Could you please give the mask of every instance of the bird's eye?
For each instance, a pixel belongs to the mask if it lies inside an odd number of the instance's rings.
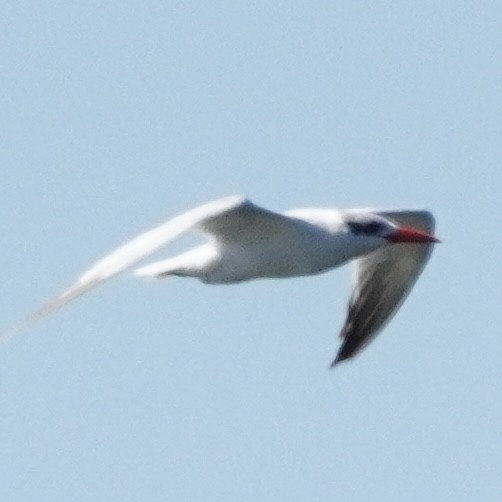
[[[347,223],[352,233],[357,234],[374,235],[379,233],[383,228],[383,224],[377,221],[361,222],[349,221]]]
[[[365,224],[365,232],[371,234],[377,233],[378,231],[382,229],[382,226],[380,222],[376,222],[374,221]]]

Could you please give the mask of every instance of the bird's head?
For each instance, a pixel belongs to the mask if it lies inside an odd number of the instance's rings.
[[[345,220],[345,224],[352,235],[368,238],[382,239],[382,243],[418,243],[427,244],[440,242],[435,236],[413,228],[404,226],[400,226],[379,215],[370,213],[360,214],[354,214],[346,215]]]

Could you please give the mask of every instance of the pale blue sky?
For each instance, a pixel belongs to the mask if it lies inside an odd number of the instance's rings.
[[[502,492],[502,311],[500,192],[502,188],[501,112],[502,8],[498,2],[362,2],[346,1],[42,2],[4,1],[0,7],[1,186],[3,290],[0,325],[6,327],[62,289],[98,257],[135,234],[183,210],[214,198],[239,192],[274,210],[305,206],[426,207],[435,213],[442,242],[406,304],[381,336],[354,361],[329,372],[351,285],[349,268],[317,277],[215,288],[180,278],[151,283],[120,277],[69,306],[0,349],[0,499],[11,502],[234,501],[498,501]]]

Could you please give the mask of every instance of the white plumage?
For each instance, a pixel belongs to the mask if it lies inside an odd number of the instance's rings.
[[[266,277],[279,278],[292,277],[322,273],[351,260],[356,260],[357,277],[347,319],[341,333],[343,342],[333,364],[353,356],[374,337],[395,312],[413,285],[430,255],[431,244],[439,241],[433,236],[434,220],[428,211],[391,211],[315,209],[302,209],[278,213],[259,207],[243,197],[232,196],[204,204],[169,220],[163,224],[138,236],[102,258],[80,276],[73,285],[29,317],[21,326],[39,319],[108,279],[129,268],[185,233],[193,230],[206,236],[205,243],[182,254],[135,269],[136,276],[162,277],[172,275],[198,278],[207,284],[231,283]]]

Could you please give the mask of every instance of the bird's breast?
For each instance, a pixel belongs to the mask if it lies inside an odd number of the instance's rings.
[[[205,278],[205,282],[212,283],[227,283],[238,282],[260,278],[280,278],[293,277],[317,274],[335,267],[347,261],[348,257],[340,251],[341,243],[324,232],[313,233],[308,232],[304,235],[297,235],[293,238],[287,239],[271,239],[265,242],[249,243],[245,245],[224,245],[219,250],[219,257]]]

